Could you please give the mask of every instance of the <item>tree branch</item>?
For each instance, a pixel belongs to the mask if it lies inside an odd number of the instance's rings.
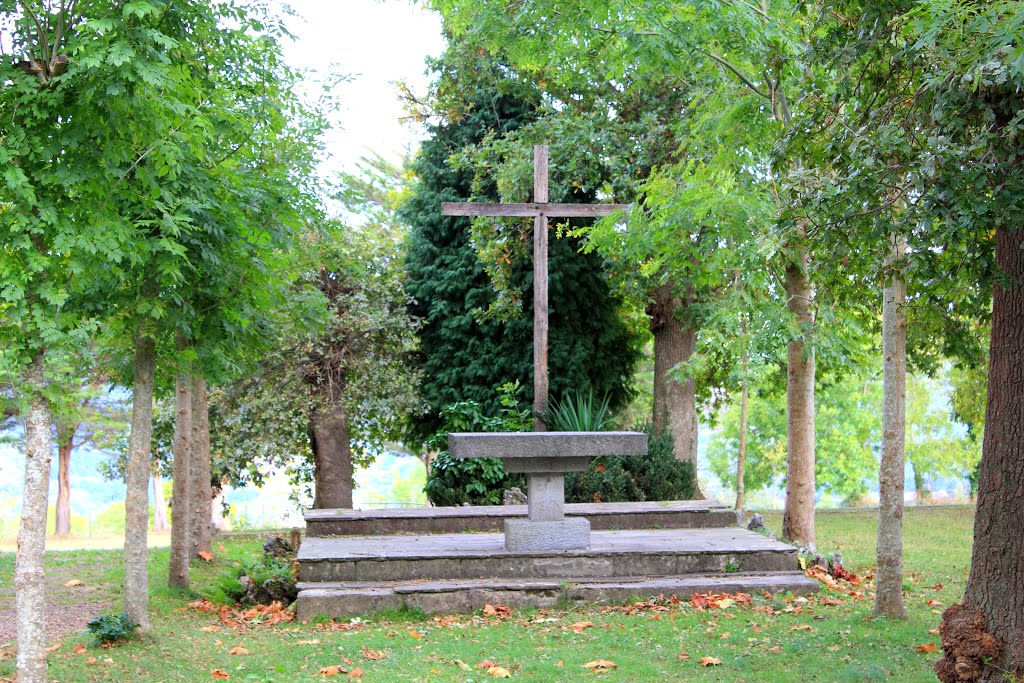
[[[758,95],[770,102],[773,100],[769,95],[760,89],[745,75],[736,67],[724,58],[712,52],[706,51],[705,54],[713,59],[733,73],[745,86]]]

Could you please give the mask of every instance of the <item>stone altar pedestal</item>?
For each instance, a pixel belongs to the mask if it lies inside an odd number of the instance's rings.
[[[456,458],[488,457],[501,458],[507,472],[526,473],[528,481],[528,519],[507,519],[504,524],[506,550],[539,551],[585,549],[590,547],[590,522],[585,518],[565,518],[564,476],[566,472],[586,470],[591,458],[599,456],[631,456],[647,454],[647,435],[639,432],[526,432],[522,433],[449,433],[449,453]]]

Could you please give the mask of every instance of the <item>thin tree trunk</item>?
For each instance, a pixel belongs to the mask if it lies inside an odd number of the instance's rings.
[[[680,322],[678,315],[685,303],[679,298],[674,296],[672,282],[668,282],[653,292],[654,301],[648,307],[649,323],[654,339],[653,428],[658,433],[669,432],[673,439],[673,448],[677,460],[692,463],[694,470],[695,499],[704,499],[696,477],[697,469],[698,425],[696,406],[695,384],[692,377],[682,384],[671,377],[671,373],[674,368],[689,361],[695,349],[696,331]]]
[[[126,478],[125,523],[125,570],[124,611],[133,622],[139,625],[142,632],[149,631],[148,604],[148,515],[149,507],[148,486],[151,469],[150,455],[153,423],[153,400],[156,357],[155,340],[144,335],[140,329],[135,342],[132,411]]]
[[[17,628],[17,644],[16,669],[18,683],[45,683],[47,679],[46,646],[46,611],[44,566],[48,493],[51,453],[51,420],[50,407],[44,395],[45,383],[45,351],[38,351],[25,374],[25,383],[32,397],[25,425],[25,476],[22,512],[18,536],[14,578]]]
[[[813,323],[811,304],[813,291],[805,272],[806,258],[801,263],[788,265],[785,275],[785,289],[787,297],[787,309],[800,329],[800,335],[788,344],[787,392],[787,484],[783,522],[783,539],[796,544],[813,547],[815,542],[814,515],[815,483],[815,351],[805,340]]]
[[[740,425],[739,446],[737,460],[737,492],[736,496],[735,509],[742,511],[744,507],[745,487],[745,461],[746,455],[747,437],[749,398],[749,388],[745,380],[741,392],[740,417]]]
[[[192,450],[190,464],[192,486],[190,504],[190,522],[191,526],[190,557],[194,559],[202,552],[212,553],[212,536],[210,523],[212,503],[211,464],[208,403],[205,379],[198,374],[192,378]]]
[[[169,583],[170,587],[189,588],[189,564],[190,516],[189,493],[191,488],[192,416],[191,382],[183,372],[178,375],[176,386],[176,413],[173,446],[172,500],[171,507],[172,511],[171,544],[169,570]]]
[[[353,472],[347,420],[344,409],[338,405],[326,406],[314,416],[311,433],[315,465],[315,491],[314,508],[321,509],[352,508],[352,476]]]
[[[1001,647],[991,661],[983,662],[992,680],[1003,680],[1005,674],[1024,679],[1024,535],[1020,530],[1024,517],[1024,401],[1021,394],[1024,383],[1024,229],[1012,233],[998,229],[996,236],[996,264],[1008,281],[996,280],[993,297],[988,392],[982,456],[980,467],[971,568],[963,607],[978,614],[985,629]],[[971,648],[972,642],[961,638],[951,642],[946,636],[954,635],[950,619],[953,607],[944,616],[942,630],[945,658],[935,666],[942,680],[956,680],[941,677],[944,663],[953,668],[960,653],[956,646]]]
[[[923,476],[919,468],[912,463],[912,468],[915,490],[915,498],[917,506],[924,506],[927,502],[928,496]]]
[[[170,527],[167,516],[166,502],[164,497],[161,477],[158,471],[154,468],[151,476],[153,489],[153,508],[154,506],[153,529],[154,532],[166,532]]]
[[[908,617],[903,602],[903,530],[905,471],[904,467],[906,390],[906,352],[907,326],[905,314],[906,288],[899,274],[895,273],[883,293],[883,318],[882,327],[883,361],[882,451],[879,472],[879,508],[876,550],[876,594],[874,608],[874,615],[902,619]],[[891,258],[887,259],[890,265],[897,265],[904,255],[905,247],[903,240],[894,236]]]
[[[76,423],[73,429],[57,427],[58,439],[58,491],[55,510],[55,536],[64,537],[71,535],[70,477],[70,459],[73,448],[74,438],[78,428]]]

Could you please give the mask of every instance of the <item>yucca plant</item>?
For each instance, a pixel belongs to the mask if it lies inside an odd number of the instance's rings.
[[[600,403],[596,402],[592,390],[585,395],[577,391],[572,395],[563,396],[548,412],[544,420],[548,428],[553,431],[577,432],[592,431],[604,431],[611,427],[611,416],[609,412],[609,403],[610,397],[607,393]]]

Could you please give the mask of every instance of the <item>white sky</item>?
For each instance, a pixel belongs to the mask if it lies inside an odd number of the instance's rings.
[[[327,71],[336,66],[336,72],[351,74],[352,80],[337,86],[343,108],[336,112],[336,127],[327,137],[328,151],[331,157],[324,170],[354,169],[355,160],[372,150],[396,162],[406,148],[413,148],[422,135],[418,127],[399,121],[405,114],[397,94],[396,81],[405,80],[417,93],[424,94],[427,83],[425,57],[440,55],[444,48],[439,17],[412,0],[284,0],[303,18],[287,22],[297,41],[285,46],[285,57],[292,66]]]

